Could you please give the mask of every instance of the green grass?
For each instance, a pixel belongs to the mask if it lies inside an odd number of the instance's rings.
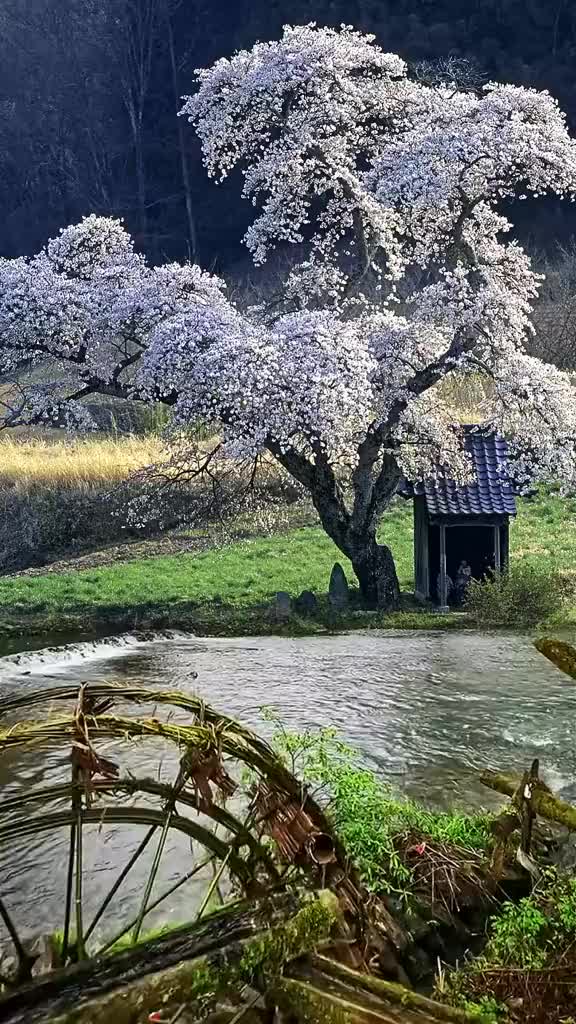
[[[559,571],[571,570],[576,574],[576,498],[562,498],[544,493],[533,498],[519,501],[517,520],[512,524],[511,533],[512,557],[525,559],[531,565],[544,564]]]
[[[217,634],[240,632],[255,633],[278,629],[274,621],[267,621],[263,606],[269,605],[277,591],[286,590],[295,595],[305,588],[324,595],[334,561],[341,561],[351,582],[354,578],[351,566],[323,531],[317,527],[306,527],[281,535],[245,541],[202,553],[152,558],[67,574],[51,574],[0,580],[0,623],[6,631],[16,628],[51,630],[111,624],[124,627],[165,626],[185,626]],[[386,537],[397,553],[400,578],[405,589],[410,585],[412,543],[408,508],[402,505],[387,514],[384,524]],[[291,631],[316,631],[330,624],[327,610],[318,623],[291,623]],[[350,615],[350,625],[373,625],[375,617]],[[403,626],[401,615],[395,617],[394,624]]]
[[[489,923],[487,942],[481,954],[446,974],[442,991],[436,991],[439,997],[458,1006],[468,1008],[470,999],[482,1005],[496,1009],[498,1018],[510,1019],[505,1011],[520,991],[527,1008],[531,1010],[530,1020],[553,1020],[573,1024],[575,1017],[562,1014],[564,1005],[572,1011],[573,995],[568,986],[563,986],[560,979],[574,969],[574,953],[576,937],[576,879],[550,868],[543,872],[531,894],[515,903],[506,901]],[[536,1017],[537,1009],[555,1006],[559,1017]],[[553,972],[559,970],[555,986]]]
[[[351,581],[355,580],[349,563],[320,528],[312,526],[274,536],[246,541],[200,553],[151,558],[74,573],[0,579],[0,631],[29,633],[78,629],[180,627],[216,635],[251,634],[282,631],[267,610],[277,590],[286,590],[295,595],[304,588],[325,595],[332,564],[340,560]],[[520,504],[518,519],[511,531],[512,558],[561,572],[572,595],[576,589],[576,501],[544,495]],[[460,626],[466,622],[461,615],[440,616],[419,611],[408,603],[404,610],[383,620],[381,614],[353,613],[335,622],[326,607],[317,622],[293,620],[286,631],[293,633],[309,633],[325,629],[382,626],[400,628]],[[412,531],[410,503],[398,503],[383,518],[381,533],[395,555],[401,586],[406,592],[412,590]],[[558,622],[576,623],[576,597],[572,597],[557,618]]]
[[[347,853],[359,872],[365,886],[372,892],[393,894],[407,900],[411,898],[412,872],[399,851],[401,840],[409,836],[412,843],[423,841],[468,851],[487,851],[491,842],[490,824],[491,816],[485,813],[465,814],[458,811],[434,811],[404,797],[382,781],[362,763],[360,755],[341,740],[334,729],[309,729],[299,733],[287,730],[273,712],[265,712],[265,717],[274,723],[273,744],[287,766],[301,778],[327,806],[327,813]]]

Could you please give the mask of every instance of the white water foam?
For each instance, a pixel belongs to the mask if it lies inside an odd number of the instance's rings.
[[[47,675],[58,674],[61,670],[79,664],[122,657],[131,651],[184,638],[190,638],[190,634],[186,634],[174,631],[147,631],[123,634],[100,639],[69,644],[58,647],[52,646],[42,649],[0,657],[0,681],[23,675],[29,676],[38,674]]]

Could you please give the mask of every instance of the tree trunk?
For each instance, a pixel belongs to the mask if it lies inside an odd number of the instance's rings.
[[[173,93],[175,107],[181,174],[185,203],[188,233],[188,257],[191,262],[197,262],[198,252],[196,224],[193,209],[190,169],[188,159],[186,144],[186,138],[183,120],[178,114],[181,105],[180,100],[181,93],[178,86],[178,70],[174,34],[168,0],[165,2],[165,14],[168,49],[171,69]]]
[[[266,447],[288,473],[301,483],[309,492],[325,532],[350,560],[359,582],[362,599],[366,607],[393,610],[399,605],[400,591],[394,560],[390,548],[376,542],[376,529],[379,518],[395,493],[399,478],[396,462],[387,460],[374,484],[370,473],[376,459],[373,451],[362,471],[356,471],[354,484],[355,498],[352,513],[347,509],[344,491],[332,467],[321,450],[316,452],[316,462],[312,463],[295,449],[283,449],[275,440],[269,439]]]
[[[393,610],[398,606],[400,595],[400,589],[394,561],[391,551],[386,545],[379,545],[374,537],[367,539],[362,538],[358,544],[354,543],[349,553],[353,568],[359,582],[361,595],[366,608],[381,608],[385,610]]]
[[[148,227],[148,218],[146,204],[146,174],[142,134],[142,125],[140,124],[135,133],[134,141],[136,173],[138,216],[140,239],[140,244],[143,248],[147,245]]]

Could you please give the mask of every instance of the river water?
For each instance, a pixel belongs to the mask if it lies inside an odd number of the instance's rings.
[[[526,637],[469,633],[369,633],[321,638],[200,639],[181,636],[158,642],[73,648],[0,660],[0,696],[25,689],[91,680],[112,681],[191,691],[216,707],[268,734],[272,726],[261,718],[261,707],[271,707],[291,728],[335,725],[385,780],[434,807],[492,807],[498,798],[481,787],[477,773],[484,768],[521,770],[538,756],[545,780],[568,799],[576,799],[576,686],[538,654]],[[28,933],[52,930],[62,919],[68,836],[63,831],[0,846],[0,891],[11,911]],[[94,909],[142,836],[123,827],[94,828],[85,850],[87,912]],[[0,782],[2,797],[70,777],[66,752],[12,752],[0,754]],[[101,926],[105,935],[136,908],[153,852],[153,843],[138,869],[124,882],[121,898]],[[189,841],[178,835],[169,839],[157,883],[159,891],[190,867]],[[122,769],[148,776],[158,769],[154,745],[142,744],[121,749]],[[205,883],[193,883],[148,920],[186,920]],[[161,773],[174,766],[169,757],[161,761]]]

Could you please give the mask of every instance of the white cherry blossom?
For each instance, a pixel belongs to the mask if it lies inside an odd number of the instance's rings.
[[[402,58],[383,52],[372,38],[347,27],[335,30],[309,26],[287,28],[279,41],[260,44],[197,73],[198,89],[182,109],[201,137],[208,172],[220,180],[238,166],[244,175],[244,193],[257,210],[246,240],[258,264],[275,248],[298,244],[281,303],[243,311],[230,300],[224,282],[193,265],[148,266],[119,221],[93,216],[65,230],[33,259],[0,260],[0,373],[19,375],[18,399],[9,410],[7,422],[81,415],[81,401],[96,392],[171,405],[177,430],[200,419],[219,426],[218,456],[242,460],[270,454],[310,494],[326,531],[351,560],[366,600],[390,606],[399,596],[391,552],[376,543],[376,528],[403,475],[426,477],[439,465],[462,480],[469,471],[460,424],[439,390],[444,380],[473,373],[485,381],[485,419],[509,438],[521,483],[559,476],[566,488],[576,487],[576,406],[573,386],[565,374],[525,354],[539,280],[501,211],[502,199],[551,193],[571,201],[576,191],[576,147],[556,102],[546,93],[491,83],[477,93],[441,82],[436,87],[412,80]],[[32,389],[22,386],[22,369],[39,369]]]

